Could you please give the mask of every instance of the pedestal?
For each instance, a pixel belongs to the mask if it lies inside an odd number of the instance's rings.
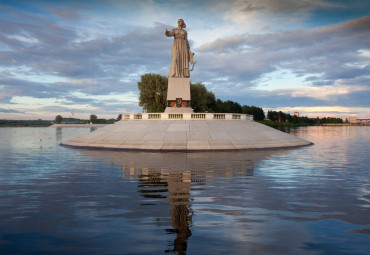
[[[192,112],[191,106],[190,87],[190,79],[188,78],[178,78],[170,77],[168,80],[167,103],[165,111],[167,113],[177,113]]]

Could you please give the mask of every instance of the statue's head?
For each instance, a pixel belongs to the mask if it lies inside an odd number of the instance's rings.
[[[182,27],[182,28],[186,28],[186,25],[183,19],[178,19],[178,25]]]

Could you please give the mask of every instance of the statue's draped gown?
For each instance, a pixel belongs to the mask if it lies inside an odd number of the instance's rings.
[[[174,36],[174,40],[172,50],[172,61],[168,77],[189,77],[189,44],[187,38],[187,31],[186,31],[182,29],[176,28],[169,31],[169,32],[167,36]]]

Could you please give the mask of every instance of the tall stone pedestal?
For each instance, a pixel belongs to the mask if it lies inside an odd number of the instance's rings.
[[[192,112],[191,106],[190,87],[190,79],[188,78],[177,78],[169,77],[168,81],[167,102],[165,113],[181,113]]]

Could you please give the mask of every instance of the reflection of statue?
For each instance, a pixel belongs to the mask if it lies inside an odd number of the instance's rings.
[[[182,172],[173,172],[169,174],[168,185],[168,197],[171,208],[170,214],[172,219],[172,225],[173,229],[166,229],[169,233],[176,232],[176,238],[174,241],[172,250],[166,250],[165,253],[172,252],[179,254],[186,254],[187,248],[187,243],[188,239],[191,235],[191,231],[188,225],[191,225],[193,212],[192,213],[190,202],[190,196],[191,178],[190,173]]]
[[[193,54],[190,49],[187,37],[187,31],[183,29],[187,26],[182,19],[178,19],[178,27],[169,31],[166,28],[165,35],[169,37],[174,37],[174,40],[172,50],[172,60],[170,69],[168,77],[179,77],[183,78],[190,77],[189,62],[193,64]]]
[[[272,154],[277,152],[271,151],[251,151],[247,153],[245,151],[233,152],[218,152],[180,153],[176,152],[172,153],[133,152],[89,150],[81,150],[80,152],[86,155],[98,156],[105,160],[109,160],[115,164],[122,164],[122,177],[125,182],[138,182],[138,190],[144,198],[133,203],[143,207],[142,209],[135,207],[130,208],[133,214],[130,216],[136,219],[144,219],[148,217],[155,220],[154,224],[161,227],[166,226],[165,231],[173,235],[167,237],[172,240],[167,243],[166,253],[186,254],[193,230],[193,221],[192,196],[191,192],[192,185],[208,185],[207,182],[212,181],[220,177],[235,178],[244,178],[253,175],[253,168],[256,162],[261,161]],[[162,209],[166,204],[164,199],[168,199],[171,208],[169,212],[170,218],[162,213],[169,208]]]

